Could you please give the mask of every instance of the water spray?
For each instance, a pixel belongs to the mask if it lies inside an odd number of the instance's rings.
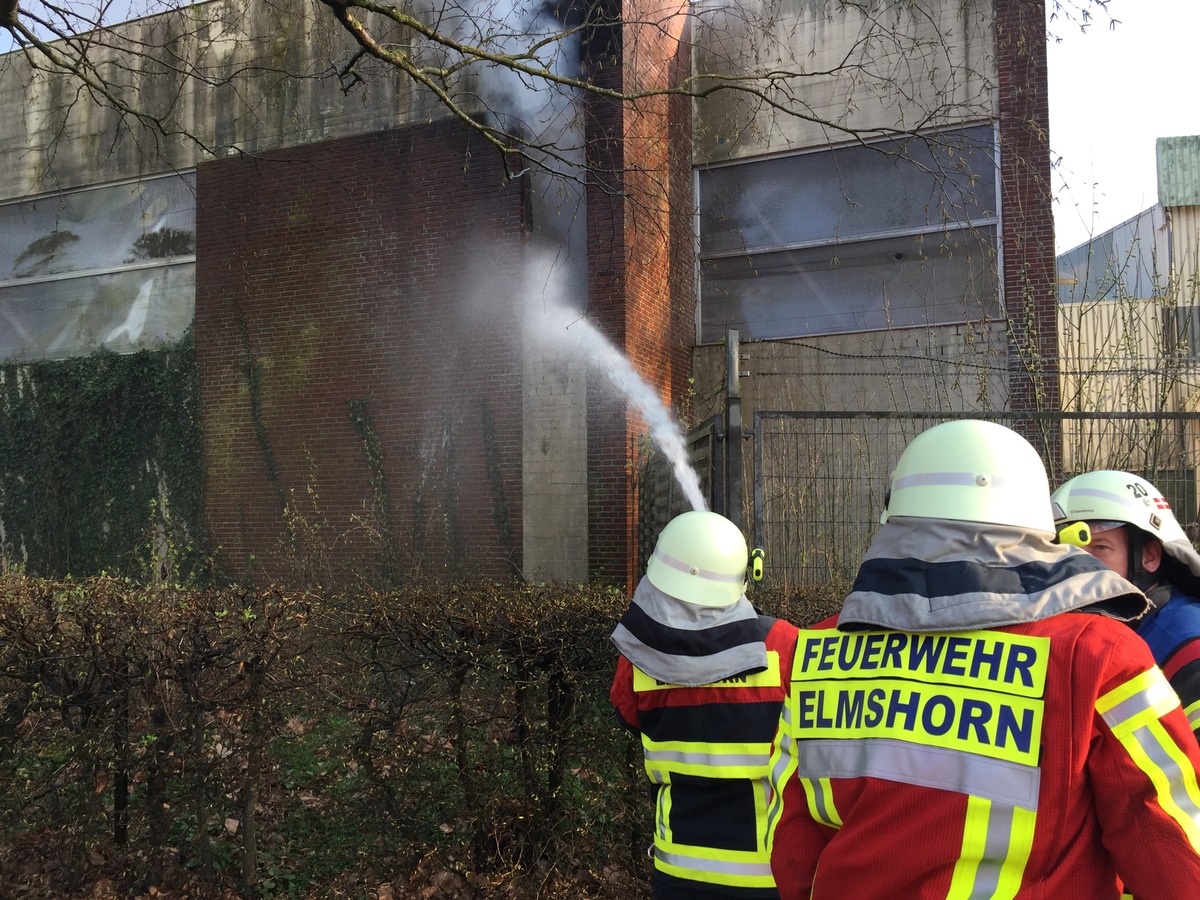
[[[560,265],[551,254],[531,254],[527,276],[525,316],[527,332],[535,342],[547,348],[569,350],[572,357],[584,361],[601,373],[639,411],[649,427],[651,439],[667,460],[690,508],[706,512],[708,508],[697,474],[692,467],[684,434],[656,392],[635,370],[630,360],[566,299],[571,294],[569,266]]]
[[[683,433],[655,392],[637,373],[628,359],[600,334],[590,322],[583,318],[573,321],[565,331],[566,335],[586,353],[589,359],[609,380],[641,413],[649,425],[651,437],[669,462],[686,499],[693,510],[706,511],[708,507],[696,473],[692,466]]]

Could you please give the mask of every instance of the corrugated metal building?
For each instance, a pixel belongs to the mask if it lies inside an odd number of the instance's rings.
[[[1062,352],[1061,385],[1064,411],[1147,414],[1144,421],[1109,431],[1099,446],[1078,421],[1064,423],[1064,467],[1067,473],[1112,464],[1110,460],[1125,460],[1123,468],[1178,473],[1179,494],[1195,497],[1196,467],[1189,460],[1200,458],[1200,443],[1184,421],[1170,416],[1200,411],[1200,293],[1197,289],[1197,249],[1200,244],[1200,136],[1160,137],[1156,145],[1159,203],[1058,257],[1060,347]]]

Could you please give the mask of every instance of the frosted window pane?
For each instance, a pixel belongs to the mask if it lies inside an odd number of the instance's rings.
[[[702,344],[723,340],[727,328],[737,328],[744,339],[763,339],[864,331],[992,318],[999,314],[994,227],[942,236],[900,237],[835,246],[705,260],[702,264]]]
[[[157,347],[182,338],[193,317],[195,288],[195,220],[194,175],[182,175],[81,190],[0,206],[0,361],[54,359],[86,355],[102,348],[122,353]]]
[[[84,356],[103,348],[122,354],[174,343],[184,336],[194,317],[195,263],[187,263],[108,274],[5,286],[0,287],[0,361],[30,361]]]
[[[123,266],[157,258],[194,256],[195,202],[191,175],[76,191],[0,207],[0,282]],[[177,234],[174,246],[147,236],[156,233]]]
[[[994,222],[997,210],[992,126],[981,126],[922,137],[751,162],[703,170],[699,175],[702,255],[735,251],[750,252],[816,242],[828,242],[897,231],[911,231],[958,222]]]

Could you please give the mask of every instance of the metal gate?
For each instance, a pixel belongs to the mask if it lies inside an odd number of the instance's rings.
[[[638,572],[644,572],[660,532],[670,519],[688,509],[688,503],[665,459],[657,453],[650,453],[639,466],[638,482],[639,510],[638,535]],[[687,442],[690,462],[698,477],[701,489],[710,509],[725,514],[727,492],[724,430],[721,417],[714,415],[688,433]]]
[[[1047,455],[1052,488],[1071,475],[1104,467],[1136,472],[1154,483],[1172,503],[1178,519],[1195,539],[1197,472],[1200,467],[1200,413],[1050,413],[1012,412],[944,413],[892,411],[855,413],[776,411],[753,415],[753,522],[751,540],[765,551],[765,578],[772,583],[809,584],[850,581],[878,526],[891,473],[903,449],[916,435],[939,422],[967,418],[995,421],[1041,439],[1032,442],[1052,448]]]

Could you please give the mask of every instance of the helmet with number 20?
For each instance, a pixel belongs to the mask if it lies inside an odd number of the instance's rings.
[[[1098,470],[1074,477],[1057,489],[1052,496],[1056,521],[1061,524],[1083,521],[1092,522],[1117,522],[1132,525],[1163,542],[1189,541],[1174,515],[1169,504],[1155,485],[1136,475],[1118,470]]]

